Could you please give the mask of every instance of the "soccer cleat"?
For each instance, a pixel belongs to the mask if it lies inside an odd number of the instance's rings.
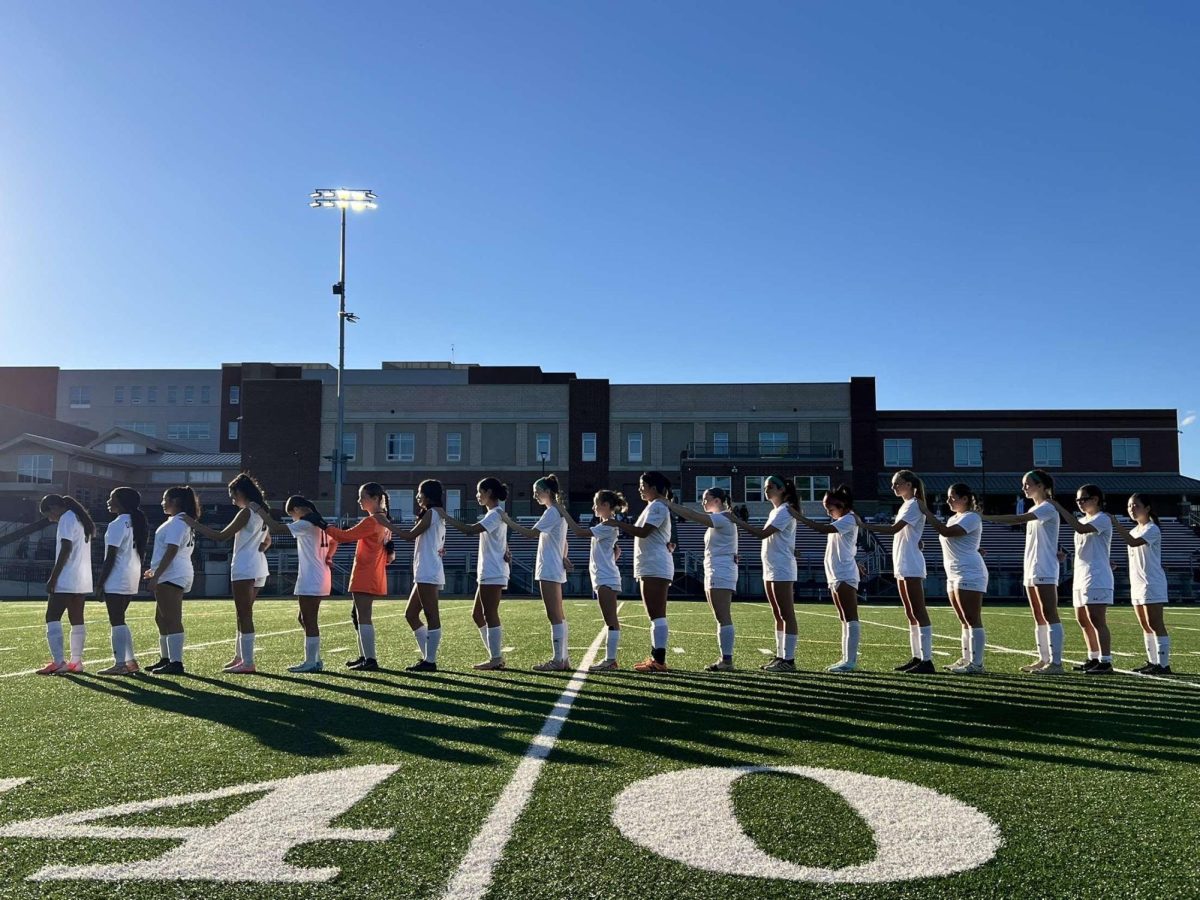
[[[315,673],[323,671],[323,661],[319,659],[312,662],[305,661],[293,666],[288,667],[287,671],[293,673]]]
[[[1094,668],[1099,664],[1099,660],[1089,658],[1087,661],[1081,664],[1077,664],[1072,667],[1074,671],[1083,672],[1087,672]]]
[[[1050,664],[1039,660],[1035,662],[1021,667],[1020,668],[1021,672],[1029,674],[1036,672]]]
[[[969,662],[961,665],[947,667],[947,671],[953,674],[960,675],[971,675],[984,674],[984,670],[983,666],[973,664]]]
[[[503,657],[498,657],[481,663],[475,664],[472,668],[479,671],[491,671],[506,669],[506,663]]]
[[[1094,665],[1089,668],[1083,670],[1083,674],[1088,675],[1104,675],[1113,674],[1114,670],[1112,664],[1108,662],[1103,662],[1096,660]]]
[[[1174,674],[1169,665],[1167,666],[1156,665],[1145,674],[1160,676],[1169,676]]]
[[[361,658],[358,660],[350,661],[346,663],[347,668],[356,671],[379,671],[379,665],[376,659],[372,658]]]
[[[705,667],[705,671],[714,672],[728,672],[735,671],[733,663],[722,660],[719,660],[706,666]],[[766,668],[766,666],[761,668]]]
[[[167,665],[155,670],[154,674],[161,675],[180,675],[185,674],[184,664],[180,661],[168,661]]]
[[[1156,667],[1156,663],[1147,662],[1131,671],[1140,674],[1147,674]]]
[[[1065,674],[1065,670],[1061,664],[1050,663],[1046,664],[1039,668],[1033,670],[1030,674],[1039,675],[1060,675]]]
[[[970,660],[964,657],[961,657],[954,662],[943,667],[944,669],[949,670],[953,668],[961,667],[969,664]]]
[[[634,665],[633,670],[641,674],[660,673],[669,671],[665,663],[660,663],[651,656],[639,663]]]
[[[588,667],[590,672],[614,671],[618,669],[619,667],[616,659],[609,659],[605,659]]]
[[[131,670],[125,663],[117,663],[107,668],[98,671],[97,674],[104,676],[117,676],[131,674],[137,669]]]
[[[126,666],[126,674],[138,674],[142,671],[136,660],[127,660],[125,664]]]
[[[83,674],[84,672],[83,661],[72,661],[67,663],[63,674]]]
[[[36,670],[35,674],[42,675],[55,675],[66,671],[66,662],[59,663],[52,660],[46,664],[43,668]]]
[[[544,663],[533,666],[532,670],[536,672],[556,672],[567,671],[569,668],[569,663],[565,660],[556,660],[552,659]]]
[[[894,667],[893,671],[900,672],[907,672],[920,665],[922,661],[920,658],[914,656],[904,663],[898,666]]]
[[[760,666],[760,670],[767,670],[782,658],[778,656],[773,656],[770,661]]]
[[[906,670],[908,674],[936,674],[936,668],[931,660],[921,660],[919,664]]]
[[[405,668],[405,671],[412,672],[433,672],[437,671],[437,664],[425,660],[421,660],[416,663]]]
[[[236,666],[227,667],[223,670],[225,674],[237,675],[246,674],[256,674],[256,668],[254,664],[248,664],[240,661]]]
[[[857,666],[846,661],[841,661],[826,668],[824,672],[839,674],[854,672]]]
[[[153,674],[156,674],[158,670],[169,664],[170,660],[166,657],[160,657],[160,659],[146,668],[146,671]]]
[[[360,656],[354,659],[346,661],[345,666],[346,668],[353,669],[360,667],[366,658],[360,655]]]
[[[773,672],[796,672],[794,660],[790,660],[778,658],[765,668],[766,671]]]
[[[223,670],[226,671],[241,665],[243,661],[240,656],[234,656],[230,661],[223,666]]]

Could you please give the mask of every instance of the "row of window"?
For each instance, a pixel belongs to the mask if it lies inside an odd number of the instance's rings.
[[[159,398],[159,387],[155,385],[134,385],[130,386],[113,386],[113,405],[157,405]],[[206,405],[211,403],[211,387],[207,385],[187,385],[181,386],[167,385],[165,399],[166,405],[179,405],[181,396],[183,405],[201,404]],[[92,404],[91,387],[87,385],[69,387],[69,403],[71,408],[90,408]],[[231,392],[231,403],[235,404],[239,401],[232,396],[237,389],[233,388]]]
[[[54,456],[50,454],[17,454],[17,483],[43,484],[52,482],[54,477]],[[218,484],[224,482],[223,472],[218,470],[174,471],[159,470],[150,472],[150,481],[154,483]],[[112,467],[86,460],[76,460],[72,467],[75,472],[107,478],[114,478],[114,471]]]
[[[1063,462],[1061,438],[1034,438],[1032,444],[1033,467],[1044,468],[1062,468]],[[953,440],[954,466],[958,468],[981,468],[983,460],[983,441],[979,438],[957,438]],[[1114,468],[1141,467],[1141,447],[1140,438],[1113,438],[1111,442],[1112,464]],[[913,466],[912,438],[890,438],[884,440],[884,467],[889,468],[908,468]]]
[[[800,501],[819,501],[831,486],[829,476],[810,476],[800,475],[793,478]],[[704,492],[712,488],[721,488],[732,495],[732,476],[697,476],[695,480],[695,499],[699,503]],[[744,502],[761,502],[766,500],[763,489],[764,476],[744,476],[743,493]]]

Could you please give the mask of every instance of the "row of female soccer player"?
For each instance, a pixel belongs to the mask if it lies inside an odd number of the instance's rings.
[[[979,549],[983,521],[1026,526],[1023,582],[1034,618],[1037,660],[1021,669],[1032,674],[1062,674],[1063,631],[1057,608],[1059,520],[1075,530],[1074,608],[1088,648],[1088,661],[1078,668],[1090,674],[1112,673],[1110,633],[1104,615],[1114,596],[1109,550],[1114,529],[1128,545],[1131,597],[1145,635],[1146,674],[1171,674],[1163,611],[1168,595],[1160,557],[1161,535],[1148,499],[1135,493],[1128,502],[1132,531],[1104,512],[1101,489],[1085,484],[1077,493],[1078,519],[1054,499],[1052,478],[1040,469],[1026,473],[1021,487],[1034,506],[1016,516],[982,516],[968,485],[954,484],[946,496],[951,515],[943,522],[931,514],[920,478],[905,469],[891,479],[901,505],[892,525],[867,524],[858,517],[850,489],[840,485],[822,497],[828,523],[804,516],[792,481],[774,476],[764,478],[764,493],[773,508],[762,528],[734,516],[727,493],[717,487],[704,492],[701,512],[673,502],[668,478],[656,471],[642,474],[638,490],[646,506],[632,525],[620,517],[627,503],[617,491],[601,490],[594,497],[595,525],[581,527],[566,510],[553,474],[536,480],[532,493],[545,511],[532,527],[523,526],[506,513],[507,487],[494,477],[479,481],[476,498],[485,514],[472,524],[446,514],[441,482],[426,479],[416,491],[420,514],[411,528],[391,522],[386,492],[377,482],[361,485],[357,499],[365,518],[344,531],[324,521],[310,500],[295,494],[285,502],[286,524],[274,519],[258,481],[244,473],[228,484],[237,514],[219,531],[199,521],[199,501],[190,487],[170,487],[161,498],[166,520],[157,530],[149,566],[142,566],[149,530],[135,489],[114,489],[107,503],[115,517],[105,534],[106,552],[97,584],[109,614],[115,663],[100,674],[120,675],[139,671],[124,613],[143,578],[155,599],[161,658],[146,670],[158,674],[183,673],[183,596],[191,589],[194,534],[232,543],[231,578],[237,621],[236,650],[224,671],[243,675],[255,672],[254,602],[267,577],[266,551],[273,533],[295,536],[299,563],[295,591],[305,638],[305,658],[289,672],[321,671],[319,616],[320,601],[331,593],[331,559],[339,542],[357,542],[349,586],[360,654],[345,665],[356,670],[378,669],[372,603],[387,594],[386,566],[394,557],[394,539],[413,542],[413,585],[405,613],[420,655],[409,671],[435,671],[442,632],[438,596],[445,583],[442,556],[447,526],[479,537],[476,598],[472,614],[488,656],[475,669],[504,669],[501,599],[509,579],[508,530],[537,541],[535,574],[550,625],[552,657],[534,669],[553,672],[571,669],[561,587],[567,581],[567,533],[590,538],[590,579],[607,628],[607,653],[593,670],[616,670],[621,629],[617,614],[619,533],[634,538],[634,573],[650,625],[651,655],[632,668],[643,673],[665,672],[668,641],[667,595],[675,571],[670,547],[672,515],[704,525],[705,591],[716,622],[720,656],[707,671],[733,670],[735,632],[730,609],[738,575],[738,531],[760,538],[764,585],[775,620],[775,655],[762,669],[774,672],[796,671],[795,536],[797,525],[828,535],[823,567],[841,623],[841,658],[825,671],[844,674],[857,668],[859,643],[857,542],[859,528],[893,535],[893,567],[910,630],[910,659],[895,670],[916,674],[933,673],[932,629],[924,597],[926,566],[920,542],[927,523],[940,535],[949,597],[961,625],[961,657],[945,669],[955,674],[982,674],[986,641],[981,612],[989,574]],[[57,527],[58,555],[48,583],[47,636],[52,658],[41,674],[82,671],[84,597],[94,589],[88,544],[96,528],[85,510],[70,497],[44,497],[40,509]],[[70,658],[63,656],[62,612],[71,623]]]

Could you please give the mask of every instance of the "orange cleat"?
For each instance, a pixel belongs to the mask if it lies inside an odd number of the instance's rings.
[[[661,673],[669,671],[668,667],[664,663],[660,663],[651,657],[650,657],[633,666],[633,670],[640,673]]]

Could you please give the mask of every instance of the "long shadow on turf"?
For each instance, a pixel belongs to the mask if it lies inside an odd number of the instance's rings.
[[[746,672],[715,676],[682,673],[663,676],[620,675],[594,679],[579,699],[563,737],[569,742],[624,746],[695,765],[730,765],[776,753],[771,747],[820,742],[950,764],[994,768],[1032,762],[1110,771],[1145,772],[1155,761],[1200,764],[1200,715],[1186,696],[1132,679],[1056,679],[1051,683],[1011,675],[967,680],[883,675],[827,676],[823,675],[769,676]]]
[[[457,688],[421,684],[418,679],[374,679],[307,677],[261,673],[253,679],[282,683],[279,688],[262,688],[251,681],[190,676],[180,678],[100,680],[87,677],[72,679],[77,685],[148,708],[214,722],[245,733],[274,750],[309,757],[330,757],[348,754],[352,743],[368,741],[387,746],[399,752],[460,764],[495,765],[522,755],[560,692],[560,685],[516,686],[509,692],[465,682]],[[363,680],[382,684],[383,691],[359,683]],[[580,755],[574,761],[588,761]]]

